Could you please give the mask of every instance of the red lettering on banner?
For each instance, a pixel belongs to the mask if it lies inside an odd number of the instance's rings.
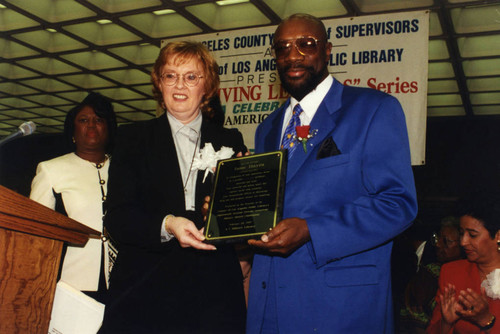
[[[252,101],[259,100],[262,94],[260,85],[253,85],[255,86],[239,87],[228,87],[219,89],[219,95],[221,98],[222,102],[235,102]]]
[[[396,77],[394,81],[377,83],[376,78],[372,78],[368,79],[367,83],[368,87],[391,94],[397,94],[418,93],[418,82],[414,81],[409,82],[405,81],[400,81],[400,77]]]
[[[275,86],[274,84],[270,84],[269,86],[268,84],[269,89],[268,100],[286,99],[287,97],[288,99],[289,95],[283,88],[281,84],[279,86],[279,93],[275,93],[273,87]]]

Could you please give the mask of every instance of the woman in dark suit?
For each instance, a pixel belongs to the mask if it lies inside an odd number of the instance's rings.
[[[110,170],[105,226],[110,236],[119,246],[119,252],[111,277],[109,297],[101,333],[243,333],[245,326],[245,304],[240,265],[232,246],[214,246],[203,243],[201,207],[205,196],[210,195],[212,180],[208,176],[204,181],[204,171],[192,170],[193,160],[197,152],[210,142],[217,152],[223,146],[233,148],[233,152],[247,152],[241,135],[236,129],[226,129],[211,120],[209,101],[216,93],[219,85],[218,66],[203,44],[190,42],[172,42],[162,49],[152,71],[153,92],[156,99],[166,112],[156,119],[120,127]]]

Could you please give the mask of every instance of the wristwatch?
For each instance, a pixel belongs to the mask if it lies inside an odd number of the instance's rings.
[[[494,325],[496,320],[496,318],[493,314],[492,316],[488,323],[487,323],[483,326],[479,326],[479,327],[482,331],[491,329]]]

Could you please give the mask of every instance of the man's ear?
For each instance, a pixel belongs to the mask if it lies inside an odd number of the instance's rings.
[[[328,54],[331,54],[332,47],[332,43],[331,42],[327,42],[325,46],[325,48]]]
[[[327,65],[329,62],[332,50],[332,44],[331,42],[327,42],[325,46],[326,61]]]

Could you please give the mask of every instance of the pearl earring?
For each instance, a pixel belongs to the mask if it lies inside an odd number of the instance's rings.
[[[500,253],[500,240],[498,240],[497,243],[497,249]]]

